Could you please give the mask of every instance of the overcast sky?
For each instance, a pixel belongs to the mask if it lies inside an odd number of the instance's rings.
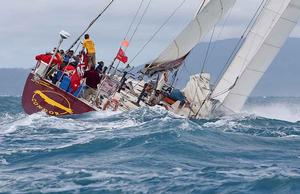
[[[100,12],[109,1],[107,0],[89,0],[85,1],[71,0],[14,0],[4,1],[1,2],[0,23],[0,56],[1,58],[0,67],[12,67],[29,68],[34,66],[34,56],[38,54],[51,50],[57,43],[58,39],[58,33],[63,29],[69,32],[72,36],[64,43],[63,48],[67,48],[96,15]],[[134,15],[140,0],[115,0],[114,4],[109,9],[104,15],[89,32],[96,43],[97,51],[97,58],[103,60],[108,64],[113,59]],[[167,25],[163,29],[154,40],[139,57],[134,65],[138,65],[156,57],[176,36],[188,23],[194,16],[202,1],[200,0],[186,0],[186,2]],[[150,7],[135,37],[131,43],[128,53],[129,58],[133,56],[182,1],[183,0],[152,0]],[[262,0],[237,0],[237,3],[229,16],[224,31],[218,39],[238,38]],[[294,31],[291,36],[296,37],[300,37],[300,29],[298,26]],[[222,21],[217,30],[222,26]]]

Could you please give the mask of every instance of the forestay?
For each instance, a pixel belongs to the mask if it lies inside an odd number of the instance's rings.
[[[248,97],[259,81],[283,45],[300,18],[300,0],[268,0],[246,39],[242,47],[237,54],[217,85],[212,95],[213,98],[219,101],[227,108],[235,112],[239,112],[242,108]]]
[[[188,54],[205,36],[223,17],[230,9],[234,4],[236,0],[206,0],[202,7],[198,12],[193,20],[189,24],[178,36],[159,56],[154,62],[145,66],[144,72],[151,75],[156,72],[167,70],[179,67],[182,63],[185,58]]]

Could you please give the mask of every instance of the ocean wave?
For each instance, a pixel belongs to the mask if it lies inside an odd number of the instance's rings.
[[[246,113],[209,119],[191,120],[179,117],[159,107],[141,108],[127,112],[94,112],[81,115],[75,115],[63,117],[50,117],[43,113],[25,115],[19,105],[14,105],[13,100],[7,105],[0,105],[11,107],[11,109],[3,108],[1,113],[0,124],[0,192],[10,192],[14,191],[22,193],[49,192],[84,193],[96,192],[138,193],[233,193],[238,190],[242,193],[265,193],[269,191],[276,193],[297,193],[300,189],[298,185],[300,174],[299,164],[300,160],[300,122],[292,122],[274,118],[268,119],[252,113]]]
[[[286,121],[279,120],[273,119],[265,119],[267,118],[257,116],[253,114],[238,114],[236,115],[226,116],[212,121],[208,121],[202,125],[206,128],[212,128],[221,130],[225,132],[230,132],[241,133],[258,136],[265,137],[285,137],[300,136],[300,129],[298,123],[293,123]]]
[[[10,98],[11,97],[15,98],[19,98],[23,95],[18,94],[20,95],[18,95],[4,94],[0,94],[0,98]]]
[[[274,98],[253,98],[249,100],[244,109],[244,112],[249,114],[253,114],[262,117],[272,119],[283,120],[281,121],[295,122],[300,121],[300,98],[278,98],[272,97]]]

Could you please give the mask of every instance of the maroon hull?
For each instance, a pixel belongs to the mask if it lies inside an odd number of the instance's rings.
[[[22,103],[24,110],[27,114],[31,114],[39,112],[44,112],[52,116],[60,116],[65,115],[80,114],[92,111],[95,111],[95,109],[81,101],[72,95],[68,93],[54,85],[42,79],[36,81],[33,79],[34,75],[30,73],[27,79],[24,89],[22,97]]]

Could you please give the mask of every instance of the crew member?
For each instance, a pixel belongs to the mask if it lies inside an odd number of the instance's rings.
[[[45,53],[47,54],[41,54],[36,56],[35,58],[37,61],[41,61],[50,66],[48,67],[44,66],[46,65],[41,65],[39,62],[38,65],[36,68],[36,73],[41,76],[44,76],[46,73],[46,77],[50,79],[53,77],[51,77],[57,67],[61,65],[62,62],[58,56],[54,56],[50,53]],[[53,57],[52,63],[51,60],[52,58]],[[51,63],[50,65],[50,61]]]
[[[161,77],[162,78],[158,81],[157,85],[156,90],[153,91],[152,94],[149,99],[149,104],[153,106],[159,104],[159,103],[163,97],[163,88],[166,84],[168,81],[168,76],[167,72],[164,72]]]
[[[100,74],[102,74],[104,65],[104,63],[105,62],[102,61],[98,62],[98,67],[97,65],[96,71]]]
[[[38,61],[42,61],[47,64],[49,64],[51,60],[52,56],[52,54],[48,53],[44,54],[41,54],[36,56],[35,59]],[[51,65],[61,64],[61,60],[57,59],[57,57],[54,57],[52,61]]]
[[[168,76],[167,72],[164,72],[161,77],[161,78],[158,83],[157,86],[156,90],[161,91],[162,91],[163,88],[168,81]]]
[[[84,39],[85,39],[83,43],[83,49],[86,49],[88,58],[88,69],[90,69],[92,65],[93,66],[95,67],[96,63],[96,52],[95,45],[92,39],[91,40],[89,34],[85,34]]]
[[[94,97],[96,96],[97,86],[100,82],[100,78],[99,73],[95,70],[95,66],[92,65],[90,70],[86,71],[84,74],[83,78],[86,78],[86,85],[89,87],[85,90],[84,97],[87,101],[89,101]]]

